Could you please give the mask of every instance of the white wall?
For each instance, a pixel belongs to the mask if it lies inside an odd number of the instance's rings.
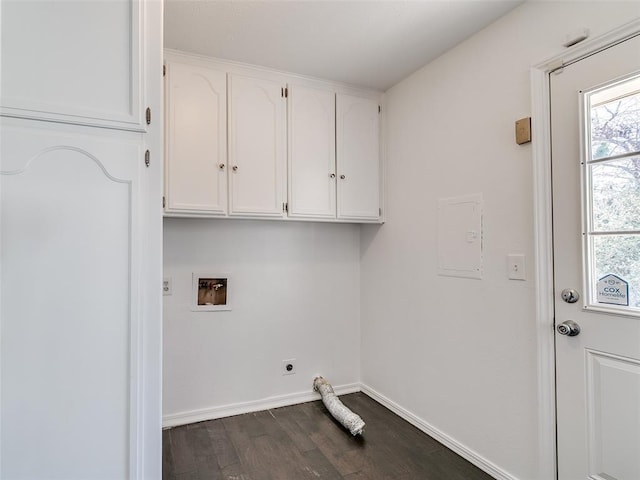
[[[541,478],[537,470],[537,406],[532,154],[531,145],[517,146],[514,140],[514,120],[530,115],[530,67],[562,51],[565,35],[576,28],[589,27],[593,37],[640,16],[639,2],[528,2],[389,90],[386,95],[387,188],[386,223],[383,227],[362,226],[361,245],[362,383],[496,466],[507,477],[536,480]],[[484,277],[481,281],[437,276],[437,198],[483,193],[484,197]],[[527,281],[507,280],[506,256],[510,253],[526,254]]]
[[[360,337],[359,276],[360,228],[356,225],[271,221],[221,220],[164,218],[164,275],[172,278],[173,295],[164,297],[164,389],[163,397],[165,425],[228,414],[277,401],[290,404],[312,393],[312,378],[317,372],[323,375],[336,387],[356,384],[359,380]],[[192,272],[231,273],[232,310],[228,312],[191,312],[190,307]],[[297,374],[282,376],[282,359],[297,359]]]

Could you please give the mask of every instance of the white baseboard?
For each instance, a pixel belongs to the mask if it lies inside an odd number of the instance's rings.
[[[164,429],[186,424],[260,411],[318,400],[322,397],[317,393],[312,391],[308,391],[270,397],[253,401],[237,403],[233,404],[180,412],[172,414],[164,415],[162,425]],[[354,383],[332,387],[337,395],[342,395],[361,391],[360,383]]]
[[[431,425],[368,386],[361,384],[361,391],[398,415],[442,444],[498,480],[518,480],[518,479],[500,468],[477,453]]]

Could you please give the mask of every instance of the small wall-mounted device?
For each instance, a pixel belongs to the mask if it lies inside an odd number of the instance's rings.
[[[590,30],[586,28],[581,28],[572,31],[565,36],[565,40],[562,45],[567,48],[577,44],[587,39],[590,34]]]
[[[531,117],[528,117],[517,120],[515,123],[515,129],[516,143],[519,145],[525,144],[531,142]]]

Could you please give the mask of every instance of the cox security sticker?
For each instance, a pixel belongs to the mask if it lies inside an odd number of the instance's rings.
[[[628,282],[613,274],[609,274],[598,280],[597,287],[597,302],[599,303],[629,306],[628,291]]]

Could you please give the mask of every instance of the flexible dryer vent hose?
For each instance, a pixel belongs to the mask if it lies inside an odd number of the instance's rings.
[[[323,403],[335,419],[348,429],[352,435],[362,435],[365,424],[361,417],[354,413],[342,403],[336,395],[331,385],[322,377],[318,376],[314,380],[313,384],[314,390],[320,393]]]

